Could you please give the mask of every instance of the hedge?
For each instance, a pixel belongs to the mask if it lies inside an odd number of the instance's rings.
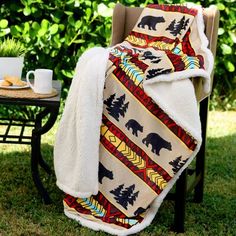
[[[0,10],[0,40],[6,37],[13,37],[23,41],[28,50],[25,60],[24,75],[28,70],[41,67],[53,69],[55,78],[63,81],[63,97],[66,97],[76,63],[80,55],[87,49],[96,46],[101,46],[105,47],[109,45],[111,32],[111,21],[112,11],[116,2],[112,2],[107,0],[102,1],[78,0],[69,0],[65,1],[59,0],[23,0],[19,1],[7,0],[2,3]],[[217,55],[215,77],[215,87],[212,105],[212,108],[222,106],[228,105],[227,109],[233,109],[233,103],[236,80],[235,71],[235,67],[236,55],[235,51],[236,39],[236,5],[235,0],[207,0],[198,2],[207,7],[211,4],[216,4],[221,12],[219,35],[219,42],[217,51]],[[155,1],[149,0],[144,1],[127,0],[119,1],[126,5],[144,6]],[[182,0],[176,1],[159,1],[159,3],[174,3],[183,2]]]

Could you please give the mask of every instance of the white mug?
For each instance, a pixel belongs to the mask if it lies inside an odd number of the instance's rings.
[[[52,93],[52,83],[53,71],[48,69],[37,69],[34,71],[29,71],[26,76],[26,81],[27,79],[28,84],[32,89],[35,93],[44,94],[48,94]],[[30,73],[34,75],[34,84],[31,84],[29,80]]]

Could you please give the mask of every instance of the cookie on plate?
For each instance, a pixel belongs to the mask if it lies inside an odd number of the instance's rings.
[[[5,80],[4,80],[2,81],[1,81],[0,85],[3,86],[8,87],[12,85],[13,84]]]
[[[21,80],[19,80],[21,79],[15,76],[5,76],[4,79],[4,81],[6,81],[12,84],[13,85],[22,87],[23,86],[27,85],[27,83]]]

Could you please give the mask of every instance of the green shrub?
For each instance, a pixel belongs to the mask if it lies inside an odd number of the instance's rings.
[[[30,0],[23,0],[21,1],[6,1],[1,7],[1,15],[6,23],[2,26],[0,21],[1,32],[0,36],[11,35],[25,43],[26,47],[29,48],[29,53],[26,59],[25,67],[25,71],[39,67],[45,67],[53,69],[55,73],[55,77],[60,80],[64,81],[65,87],[69,85],[72,77],[74,68],[78,58],[82,52],[89,48],[96,46],[104,46],[108,45],[110,35],[111,21],[110,17],[112,13],[110,9],[115,5],[107,2],[108,8],[104,4],[92,1],[75,0],[65,1],[58,0],[50,1],[42,0],[38,1]]]
[[[112,10],[115,5],[116,1],[100,0],[95,1],[85,0],[69,0],[65,1],[57,0],[23,0],[19,1],[9,0],[3,3],[0,7],[0,39],[7,36],[11,36],[22,41],[29,52],[25,59],[25,64],[24,73],[29,70],[41,67],[53,69],[55,77],[63,82],[63,97],[65,98],[71,81],[76,63],[80,55],[87,49],[96,46],[101,46],[105,47],[109,45],[111,32],[111,22]],[[219,35],[215,76],[215,87],[221,99],[232,96],[236,82],[235,69],[236,53],[235,55],[236,33],[235,23],[236,19],[236,5],[235,0],[208,0],[198,2],[205,6],[212,4],[217,4],[221,12]],[[126,5],[144,6],[150,3],[155,3],[158,1],[148,0],[144,1],[126,0],[119,1]],[[167,0],[158,2],[174,3],[183,2],[182,0]]]
[[[219,108],[229,110],[236,110],[236,75],[235,71],[236,61],[236,15],[236,0],[214,0],[216,1],[209,0],[209,3],[215,3],[220,11],[220,22],[218,34],[218,38],[217,57],[215,65],[215,76],[214,87],[215,87],[212,99],[211,108],[214,109]]]

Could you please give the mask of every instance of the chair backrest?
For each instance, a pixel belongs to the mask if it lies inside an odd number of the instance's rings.
[[[130,33],[138,19],[143,9],[144,8],[138,7],[127,7],[119,3],[117,3],[114,9],[112,21],[112,33],[111,46],[122,42],[129,33]],[[209,8],[204,8],[203,13],[204,20],[205,26],[205,33],[209,41],[209,48],[212,52],[215,58],[217,41],[217,36],[219,24],[219,10],[215,7],[211,7]],[[201,99],[207,95],[202,93],[202,84],[201,80],[192,80],[195,88],[195,92],[198,100],[203,100]],[[212,78],[211,83],[211,87],[213,82],[213,72],[210,78]]]

